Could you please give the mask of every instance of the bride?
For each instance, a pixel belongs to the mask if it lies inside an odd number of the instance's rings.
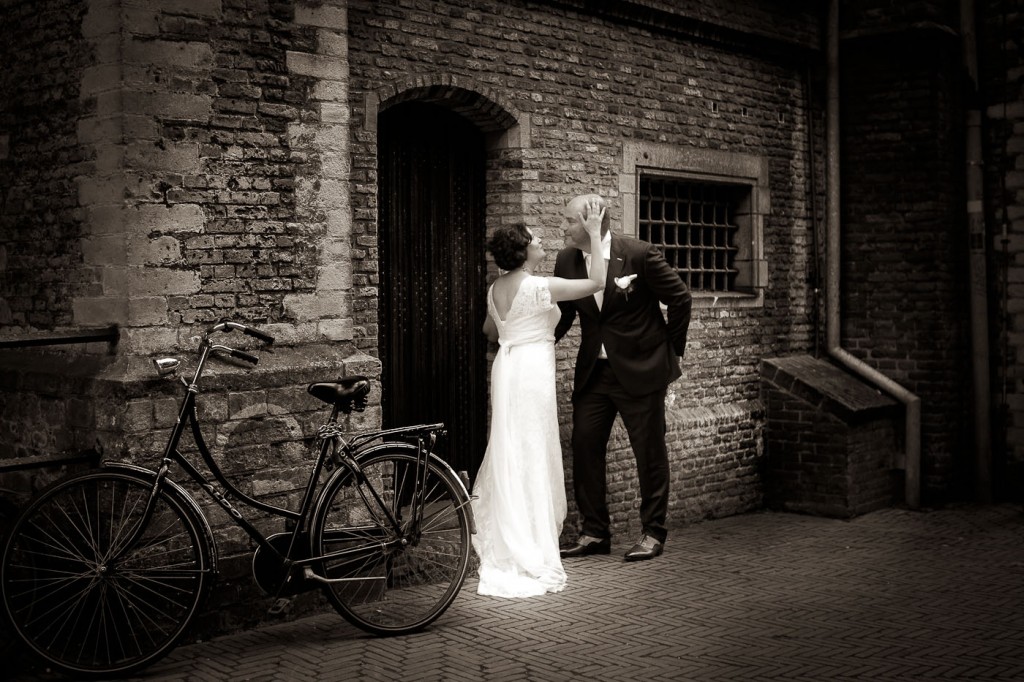
[[[560,316],[557,301],[579,299],[605,289],[606,266],[601,258],[595,259],[588,279],[568,279],[532,275],[545,256],[540,239],[523,225],[499,226],[487,245],[498,267],[505,271],[489,288],[487,300],[488,315],[483,332],[500,346],[491,371],[491,418],[488,445],[474,485],[474,513],[478,529],[472,543],[480,559],[478,594],[502,597],[528,597],[562,590],[567,580],[559,555],[559,537],[567,509],[556,406],[554,328]],[[579,217],[590,237],[592,253],[601,253],[601,227],[604,211],[593,199]]]

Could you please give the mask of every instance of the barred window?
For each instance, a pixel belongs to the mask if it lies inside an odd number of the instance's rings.
[[[657,246],[695,294],[694,303],[735,307],[762,307],[768,280],[768,266],[763,249],[764,222],[770,211],[770,194],[767,158],[744,153],[651,142],[636,141],[624,144],[619,185],[622,199],[622,229],[624,234],[640,238]]]
[[[707,292],[736,292],[739,272],[736,261],[739,248],[736,243],[738,231],[737,211],[749,191],[748,187],[642,174],[639,179],[638,206],[638,237],[661,248],[669,265],[674,266],[692,290]]]

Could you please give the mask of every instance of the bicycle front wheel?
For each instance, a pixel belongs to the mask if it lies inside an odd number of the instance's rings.
[[[358,627],[381,636],[419,631],[439,617],[455,599],[467,575],[470,553],[470,510],[463,489],[450,471],[433,461],[427,463],[421,485],[417,487],[417,448],[396,443],[358,460],[366,479],[359,481],[351,470],[342,470],[326,486],[315,516],[312,534],[315,556],[329,556],[321,565],[322,576],[331,581],[325,589],[328,597],[341,615]],[[399,524],[396,532],[391,519]]]
[[[0,578],[5,607],[16,632],[33,651],[55,667],[76,678],[120,675],[136,671],[158,660],[175,646],[205,598],[212,576],[214,552],[206,525],[184,495],[165,486],[158,492],[150,516],[144,515],[153,489],[153,478],[139,473],[111,470],[87,473],[58,483],[32,502],[13,527],[4,554]]]

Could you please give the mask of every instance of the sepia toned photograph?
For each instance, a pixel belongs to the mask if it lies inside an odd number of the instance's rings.
[[[309,682],[355,681],[1024,681],[1024,0],[0,0],[0,678],[20,682],[77,680]]]

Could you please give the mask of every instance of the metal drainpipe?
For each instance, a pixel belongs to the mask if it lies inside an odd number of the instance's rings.
[[[973,0],[961,0],[960,4],[963,56],[969,91],[966,138],[966,172],[969,249],[970,299],[974,417],[975,470],[975,494],[978,502],[992,503],[991,422],[989,367],[988,310],[986,252],[986,229],[983,208],[983,188],[981,128],[982,117],[978,94],[978,69]]]
[[[826,125],[827,168],[826,221],[827,234],[826,245],[826,301],[827,315],[826,326],[827,352],[836,361],[903,403],[905,407],[905,446],[904,459],[905,481],[905,504],[914,510],[920,506],[921,414],[920,398],[845,350],[840,345],[840,221],[839,106],[839,0],[830,0],[827,33],[827,82]]]

